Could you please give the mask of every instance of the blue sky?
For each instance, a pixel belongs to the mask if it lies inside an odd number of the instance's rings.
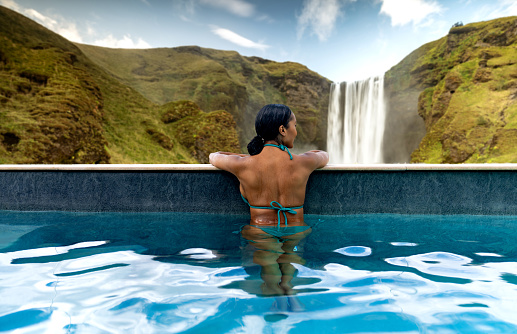
[[[396,64],[412,51],[422,45],[445,36],[454,23],[461,21],[465,24],[507,16],[517,15],[517,0],[273,0],[53,0],[0,0],[0,5],[13,9],[34,20],[72,41],[88,44],[117,48],[151,48],[193,45],[224,50],[234,50],[245,56],[256,56],[277,61],[292,61],[302,63],[312,70],[335,82],[359,80],[383,73]]]

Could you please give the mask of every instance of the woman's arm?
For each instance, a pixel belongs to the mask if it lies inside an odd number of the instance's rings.
[[[312,150],[299,155],[299,157],[302,157],[304,165],[305,165],[312,170],[313,170],[324,167],[329,161],[329,156],[327,152],[319,150]]]
[[[220,152],[222,151],[219,152],[211,153],[210,156],[217,154],[226,155],[236,155],[242,157],[246,157],[250,155],[248,154],[244,154],[229,152]]]
[[[228,171],[234,174],[242,165],[244,158],[249,157],[249,155],[236,153],[226,152],[217,152],[209,154],[209,162],[214,166],[220,169]]]

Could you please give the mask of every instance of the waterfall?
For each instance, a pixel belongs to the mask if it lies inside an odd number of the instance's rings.
[[[331,87],[328,116],[327,149],[329,153],[331,163],[383,163],[382,144],[385,125],[384,82],[384,76],[377,76],[365,80],[348,83],[333,83]]]

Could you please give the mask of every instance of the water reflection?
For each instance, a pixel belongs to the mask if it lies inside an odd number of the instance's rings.
[[[313,230],[305,223],[297,223],[299,224],[284,227],[268,226],[260,226],[248,225],[244,226],[241,232],[243,238],[247,240],[251,246],[255,249],[252,256],[253,262],[261,267],[261,271],[260,276],[263,281],[261,288],[261,294],[265,296],[293,295],[296,294],[292,281],[296,273],[296,269],[292,263],[304,265],[306,261],[301,257],[302,253],[297,247],[303,239],[307,237]]]

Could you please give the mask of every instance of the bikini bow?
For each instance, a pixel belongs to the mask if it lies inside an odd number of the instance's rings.
[[[286,207],[282,206],[279,202],[275,201],[271,201],[270,204],[270,206],[276,210],[278,210],[277,212],[278,224],[278,228],[280,228],[280,213],[282,213],[284,217],[284,222],[287,227],[287,219],[286,212],[293,214],[297,214],[297,212],[291,208]]]

